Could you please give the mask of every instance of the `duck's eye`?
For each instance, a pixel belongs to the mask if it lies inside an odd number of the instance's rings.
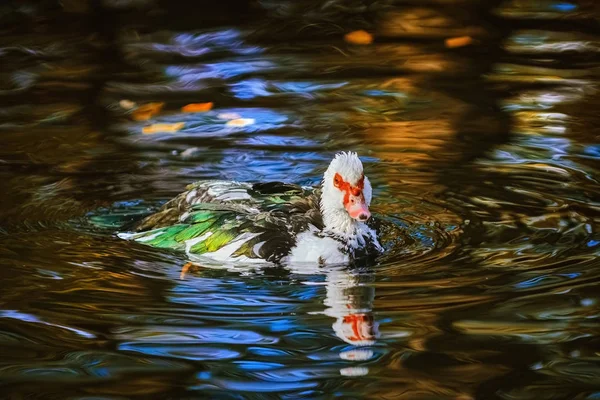
[[[339,188],[341,184],[342,180],[338,173],[336,174],[333,182],[335,187]]]

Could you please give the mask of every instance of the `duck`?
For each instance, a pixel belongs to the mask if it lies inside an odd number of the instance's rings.
[[[338,152],[324,173],[322,183],[316,187],[308,187],[282,182],[265,182],[253,183],[217,180],[204,180],[188,185],[185,191],[164,204],[158,211],[145,217],[128,232],[118,233],[120,238],[155,247],[183,251],[191,261],[205,262],[291,264],[316,264],[320,265],[347,264],[360,259],[377,257],[384,251],[378,239],[377,222],[369,209],[373,193],[369,179],[365,176],[362,163],[356,152]]]

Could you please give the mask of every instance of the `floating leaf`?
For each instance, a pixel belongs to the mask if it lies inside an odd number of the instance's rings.
[[[344,36],[345,41],[352,44],[361,45],[367,45],[373,43],[373,35],[363,30],[358,30],[349,33]]]
[[[143,134],[152,134],[160,132],[169,132],[173,133],[179,131],[185,126],[185,122],[180,122],[176,123],[161,123],[143,127],[142,130]]]
[[[133,101],[125,99],[124,99],[119,102],[120,107],[127,110],[130,110],[136,107],[136,103]]]
[[[461,36],[463,37],[459,37],[449,38],[445,40],[445,44],[447,48],[452,48],[463,47],[473,43],[473,39],[469,36]]]
[[[249,118],[238,118],[236,119],[230,120],[225,124],[228,126],[242,127],[254,124],[255,123],[255,119]]]
[[[154,115],[160,112],[164,105],[164,102],[155,102],[153,103],[148,103],[141,106],[134,110],[131,115],[133,120],[140,121],[144,121],[150,119]]]
[[[182,112],[190,113],[199,112],[206,112],[212,109],[214,103],[210,102],[206,102],[208,103],[192,103],[182,107]]]

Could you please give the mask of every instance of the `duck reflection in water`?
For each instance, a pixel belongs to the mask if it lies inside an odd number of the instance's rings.
[[[373,352],[359,347],[374,345],[379,335],[379,325],[373,315],[373,304],[375,297],[375,289],[372,284],[374,280],[373,270],[362,267],[342,266],[307,268],[306,264],[299,267],[287,266],[289,273],[312,277],[303,280],[303,284],[312,286],[324,284],[326,291],[323,303],[326,309],[310,314],[320,314],[335,318],[332,326],[334,334],[343,341],[357,348],[346,349],[339,354],[341,359],[359,361],[371,358]],[[188,262],[182,268],[179,279],[186,279],[191,274],[205,268],[215,268],[211,266],[204,266],[196,263]],[[341,372],[346,375],[357,371],[346,370]],[[324,283],[317,279],[324,275],[325,279]],[[243,272],[236,268],[237,272]]]
[[[335,268],[327,270],[327,289],[324,303],[326,307],[324,314],[336,319],[332,326],[335,333],[342,340],[352,345],[359,346],[368,346],[374,344],[379,335],[378,324],[374,319],[372,312],[375,293],[375,288],[369,284],[373,281],[374,276],[371,272],[349,268]]]

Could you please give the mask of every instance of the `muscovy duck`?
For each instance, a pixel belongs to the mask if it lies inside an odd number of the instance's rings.
[[[369,208],[372,197],[372,189],[369,181],[363,172],[363,165],[355,152],[341,152],[334,157],[325,173],[320,188],[309,188],[281,182],[257,183],[253,184],[227,181],[199,181],[188,186],[187,191],[170,200],[158,211],[142,220],[135,228],[135,232],[120,233],[119,237],[156,247],[185,251],[192,261],[215,260],[221,262],[265,262],[279,264],[299,263],[338,264],[348,263],[358,258],[379,255],[383,250],[378,240]]]

